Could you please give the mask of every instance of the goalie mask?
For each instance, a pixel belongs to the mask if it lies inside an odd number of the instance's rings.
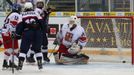
[[[72,28],[72,27],[76,27],[78,18],[76,17],[78,16],[71,16],[69,20],[69,27]]]
[[[81,50],[80,46],[78,44],[74,43],[72,45],[68,50],[69,53],[72,54],[76,54],[80,52]]]
[[[76,24],[78,19],[77,16],[71,16],[69,20],[69,24]]]

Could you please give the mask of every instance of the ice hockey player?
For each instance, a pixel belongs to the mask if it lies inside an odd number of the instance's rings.
[[[22,17],[22,22],[18,24],[16,30],[16,34],[22,36],[22,39],[20,48],[19,61],[18,66],[18,70],[22,70],[23,64],[24,61],[27,53],[30,47],[31,45],[33,50],[34,50],[37,61],[38,67],[39,69],[43,69],[42,62],[42,53],[40,47],[41,49],[42,39],[42,31],[44,31],[44,26],[42,21],[42,17],[37,13],[34,11],[33,6],[31,2],[26,2],[24,5],[24,12],[21,13]],[[22,34],[23,32],[23,36]]]
[[[47,32],[48,28],[47,30],[48,22],[49,15],[51,12],[51,8],[44,8],[45,6],[44,2],[42,1],[44,0],[37,0],[35,11],[41,15],[43,19],[45,28],[45,31],[42,32],[43,39],[42,42],[42,46],[41,50],[42,48],[43,58],[45,62],[50,62],[50,59],[47,57],[48,53],[48,41],[47,37],[48,39],[47,34]],[[34,57],[34,52],[31,50],[30,49],[27,55],[27,62],[28,62],[32,63],[36,61],[34,59],[33,55]]]
[[[11,35],[15,33],[12,32],[15,32],[15,29],[17,25],[21,20],[20,12],[21,10],[21,6],[18,4],[13,4],[12,8],[12,12],[10,13],[9,14],[6,18],[4,22],[4,24],[2,28],[2,35],[4,47],[6,49],[4,53],[4,58],[2,67],[4,68],[2,69],[6,69],[12,67],[13,64],[14,68],[18,67],[14,64],[16,63],[12,63],[11,59],[10,61],[9,58],[11,55],[15,55],[14,56],[19,52],[17,51],[18,45],[18,39],[13,37],[16,37]],[[12,42],[14,41],[14,48]],[[15,38],[14,39],[14,40],[11,39]]]
[[[59,44],[59,48],[58,51],[54,53],[55,62],[58,64],[87,64],[88,62],[89,57],[87,55],[80,53],[83,47],[86,45],[87,39],[84,29],[76,22],[78,22],[78,18],[75,16],[71,16],[70,21],[69,19],[69,23],[63,25],[60,31],[57,35],[57,39],[56,37],[57,41],[61,44]]]

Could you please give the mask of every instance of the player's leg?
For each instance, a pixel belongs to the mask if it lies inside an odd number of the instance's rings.
[[[11,54],[10,58],[11,57],[9,60],[9,68],[13,68],[13,67],[17,69],[18,66],[15,64],[16,63],[12,61],[13,57]],[[17,59],[16,54],[14,54],[14,60],[18,60],[18,57]]]
[[[87,64],[89,59],[89,57],[87,55],[83,54],[72,54],[68,53],[68,48],[65,47],[67,46],[65,46],[62,44],[59,46],[58,53],[54,53],[55,62],[58,64]]]
[[[48,36],[47,38],[46,33],[43,33],[42,37],[43,35],[42,47],[43,45],[42,50],[42,52],[44,61],[49,62],[50,62],[50,59],[48,57]]]
[[[12,52],[11,46],[12,42],[11,44],[11,38],[9,33],[2,33],[2,37],[4,45],[5,50],[6,49],[4,53],[4,58],[2,67],[4,68],[2,69],[7,69],[9,67],[8,62],[8,60]]]
[[[18,48],[18,39],[15,39],[14,42],[14,47],[10,49],[14,50],[15,51],[12,51],[10,59],[11,58],[10,60],[9,58],[9,67],[12,68],[12,67],[17,68],[17,66],[14,62],[15,59],[18,60],[18,57],[17,56],[19,51]],[[15,58],[14,59],[14,60],[11,59]],[[15,49],[13,49],[13,48],[14,48]]]
[[[61,55],[66,54],[68,54],[68,51],[67,53],[68,48],[66,48],[66,46],[62,44],[60,44],[59,47],[58,51],[52,54],[54,54],[54,57],[56,64],[63,64],[64,62],[62,58],[63,56]]]
[[[32,46],[30,50],[29,48],[29,50],[26,57],[26,62],[31,63],[35,63],[34,55],[35,53],[33,49],[32,50]]]
[[[39,70],[40,69],[42,69],[43,68],[42,63],[42,53],[40,47],[41,49],[42,41],[42,36],[41,31],[36,31],[36,34],[32,43],[32,47],[35,53],[36,58]]]
[[[10,48],[8,49],[6,49],[4,53],[4,58],[2,67],[4,68],[2,69],[7,69],[9,67],[8,62],[8,60],[12,52],[12,49]]]
[[[25,61],[26,55],[29,49],[31,44],[31,39],[35,36],[32,35],[32,31],[28,31],[26,32],[25,32],[22,38],[20,49],[19,57],[18,70],[22,70],[24,59]]]

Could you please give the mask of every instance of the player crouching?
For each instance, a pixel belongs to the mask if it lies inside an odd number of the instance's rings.
[[[60,31],[57,35],[57,40],[60,44],[59,43],[59,48],[57,52],[54,53],[55,62],[58,64],[87,64],[89,59],[89,57],[87,55],[80,53],[83,47],[86,45],[87,41],[86,35],[84,30],[81,26],[77,24],[77,20],[78,21],[76,16],[71,16],[70,21],[69,19],[69,23],[63,25]]]

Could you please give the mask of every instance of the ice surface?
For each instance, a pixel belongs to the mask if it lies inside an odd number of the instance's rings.
[[[19,72],[15,71],[15,72],[16,73],[12,74],[12,72],[8,70],[9,71],[2,71],[1,68],[3,67],[0,67],[0,75],[129,75],[134,75],[134,66],[133,66],[129,63],[117,63],[101,62],[90,62],[86,65],[56,65],[52,56],[51,55],[51,60],[50,64],[47,64],[43,66],[45,68],[41,71],[39,71],[37,67],[37,65],[29,65],[25,63],[23,67],[23,70]],[[0,52],[0,66],[2,66],[3,56],[2,52]]]

